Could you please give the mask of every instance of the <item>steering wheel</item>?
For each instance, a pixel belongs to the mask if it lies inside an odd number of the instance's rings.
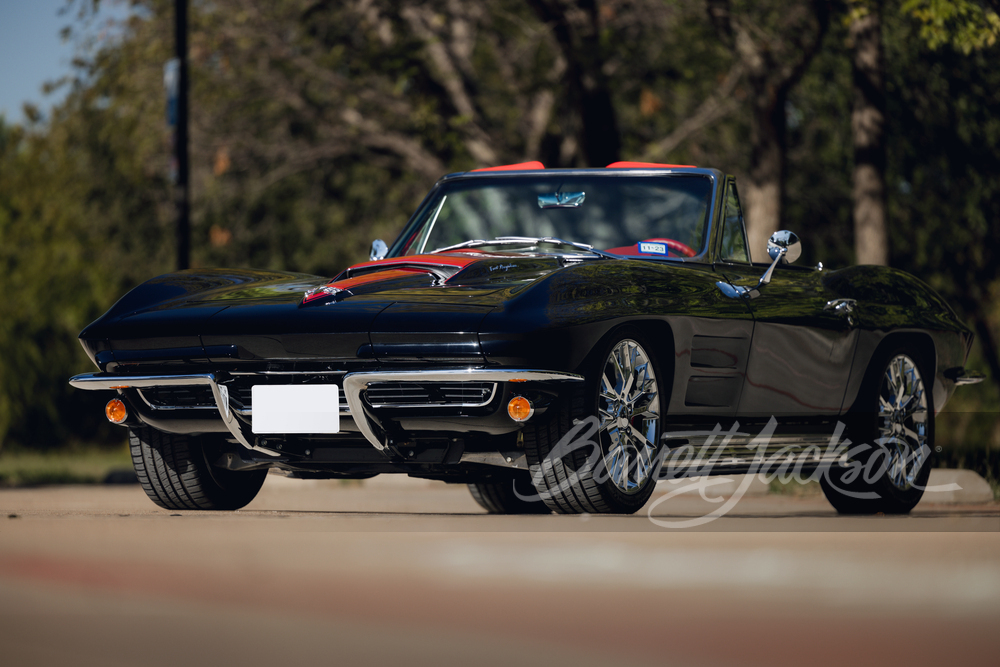
[[[696,251],[689,246],[679,241],[672,239],[653,239],[653,241],[662,242],[666,244],[669,249],[680,255],[688,257],[693,257],[697,255]]]

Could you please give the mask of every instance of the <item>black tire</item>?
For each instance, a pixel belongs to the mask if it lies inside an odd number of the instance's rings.
[[[151,428],[129,429],[129,442],[133,464],[140,484],[151,500],[163,508],[173,510],[233,510],[243,507],[253,500],[263,484],[268,470],[233,471],[211,466],[205,452],[211,436],[193,436],[164,433]]]
[[[632,514],[644,506],[655,488],[658,455],[661,450],[660,436],[662,432],[661,417],[666,408],[671,377],[663,374],[654,349],[635,327],[623,327],[615,332],[591,357],[585,370],[586,380],[566,395],[537,423],[529,422],[523,432],[524,447],[534,483],[547,506],[556,513],[607,513]],[[601,378],[610,364],[612,351],[633,343],[645,357],[650,371],[645,377],[653,381],[657,418],[643,418],[638,430],[653,428],[652,437],[643,439],[633,461],[637,462],[635,488],[628,488],[631,480],[630,468],[625,464],[623,477],[615,477],[615,466],[607,464],[609,459],[614,460],[613,448],[620,453],[630,446],[613,444],[609,433],[599,428],[601,421],[599,406],[606,408],[611,404],[601,397]],[[584,446],[573,446],[569,452],[553,451],[565,437],[564,446],[571,441]],[[639,461],[647,472],[643,478],[639,473]],[[627,423],[635,423],[630,412],[624,419]],[[613,422],[605,408],[605,421]]]
[[[848,467],[832,466],[820,481],[825,495],[838,513],[851,515],[892,514],[908,514],[921,499],[931,470],[934,445],[933,375],[924,356],[912,346],[900,346],[888,351],[873,362],[858,401],[859,410],[853,416],[848,432],[852,447],[870,445],[851,458]],[[896,398],[889,389],[891,373],[898,375],[905,377],[903,390],[906,396],[911,396],[916,409],[910,418],[904,418],[905,410],[891,409],[887,406],[896,406]],[[918,436],[915,440],[902,431],[898,433],[893,429],[904,427]],[[904,466],[894,466],[895,461],[904,462]],[[878,410],[880,405],[887,405],[883,411]]]
[[[529,500],[529,498],[537,497],[537,493],[531,483],[530,473],[524,472],[511,474],[507,479],[490,482],[468,484],[469,491],[476,502],[491,514],[549,514],[551,510],[542,500]]]

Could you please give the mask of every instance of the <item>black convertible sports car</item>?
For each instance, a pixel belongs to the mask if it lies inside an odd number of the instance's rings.
[[[233,509],[252,501],[272,466],[302,478],[361,478],[392,472],[465,484],[488,512],[635,512],[648,500],[658,478],[757,471],[793,462],[798,471],[818,475],[829,499],[840,512],[908,512],[922,496],[933,450],[934,417],[958,385],[982,378],[963,369],[973,335],[943,299],[921,281],[890,267],[856,266],[836,271],[790,264],[801,254],[798,238],[787,230],[772,235],[768,263],[751,264],[735,180],[716,169],[618,162],[605,169],[545,170],[539,162],[447,175],[436,184],[391,247],[373,242],[371,261],[350,267],[334,278],[254,270],[189,270],[157,277],[133,289],[79,336],[100,372],[72,378],[75,388],[118,390],[106,409],[109,420],[128,427],[133,461],[142,486],[154,502],[169,509]]]

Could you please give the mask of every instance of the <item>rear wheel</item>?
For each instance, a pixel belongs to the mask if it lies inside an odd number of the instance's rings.
[[[600,351],[582,386],[563,398],[544,422],[525,427],[524,444],[534,481],[545,503],[554,511],[562,513],[635,513],[645,504],[654,490],[661,431],[661,406],[667,405],[659,390],[670,379],[661,376],[651,347],[637,329],[625,326]]]
[[[844,514],[902,514],[910,512],[922,497],[930,472],[934,438],[934,419],[933,398],[929,383],[932,377],[921,362],[922,356],[912,348],[900,347],[883,356],[878,366],[882,370],[874,378],[862,397],[863,409],[850,432],[853,448],[863,445],[870,445],[851,458],[846,468],[834,467],[821,478],[821,485],[827,498],[838,512]]]
[[[165,433],[147,427],[129,430],[129,442],[134,467],[141,486],[154,503],[167,509],[233,510],[241,508],[253,500],[263,484],[268,470],[234,471],[211,466],[205,447],[211,444],[210,436],[195,436]]]
[[[491,514],[546,514],[551,513],[549,507],[539,499],[536,491],[531,483],[530,473],[524,472],[516,472],[501,481],[468,484],[469,491],[477,503]]]

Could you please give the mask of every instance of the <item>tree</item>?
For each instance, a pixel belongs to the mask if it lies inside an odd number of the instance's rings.
[[[604,63],[599,10],[596,0],[528,0],[541,20],[551,28],[566,64],[565,78],[568,84],[569,97],[580,123],[578,138],[584,164],[578,166],[601,167],[619,160],[621,151],[621,137],[609,81],[603,69]]]
[[[445,172],[537,158],[555,112],[558,50],[524,4],[499,0],[478,4],[443,0],[432,3],[372,1],[345,3],[292,0],[264,4],[245,0],[218,0],[192,12],[192,156],[196,227],[200,218],[202,262],[288,267],[328,274],[361,258],[371,240],[353,226],[358,219],[374,220],[372,235],[392,236],[429,186]],[[150,16],[135,26],[137,40],[154,39],[166,17],[160,4],[150,2]]]
[[[701,0],[485,0],[476,4],[454,0],[218,0],[192,4],[190,33],[193,265],[276,268],[330,275],[366,257],[372,237],[392,238],[429,186],[445,172],[537,158],[549,166],[603,165],[617,158],[713,166],[738,174],[756,247],[785,219],[805,239],[802,263],[820,260],[832,268],[852,260],[852,79],[849,25],[828,21],[826,3],[795,0],[751,4],[740,0]],[[68,95],[46,118],[34,113],[26,127],[0,130],[0,253],[7,294],[0,312],[0,441],[53,444],[101,432],[100,395],[70,390],[65,379],[92,367],[72,338],[127,289],[173,267],[173,213],[162,67],[171,52],[171,0],[140,0],[128,22],[82,49]],[[922,35],[923,19],[888,3],[882,16],[887,150],[885,181],[894,264],[932,283],[975,327],[997,377],[996,338],[1000,202],[997,45],[965,49],[953,38],[934,49]],[[969,34],[950,19],[942,24],[954,35]],[[94,0],[75,1],[87,15]]]
[[[972,322],[996,387],[1000,388],[1000,357],[995,324],[991,324],[995,292],[1000,276],[1000,150],[1000,74],[994,64],[1000,56],[1000,44],[969,51],[939,48],[923,40],[910,17],[903,14],[892,18],[887,64],[888,116],[894,120],[889,127],[888,182],[894,184],[890,205],[894,264],[923,277]]]
[[[857,264],[871,264],[886,265],[889,259],[888,234],[886,218],[885,165],[886,158],[885,121],[884,57],[882,51],[881,22],[882,0],[853,0],[850,5],[849,39],[851,43],[853,98],[851,119],[854,156],[853,179],[853,213],[856,260]]]
[[[115,298],[114,276],[103,261],[101,234],[88,221],[100,214],[100,206],[92,206],[87,189],[88,169],[98,166],[86,157],[86,149],[74,144],[65,126],[53,123],[51,135],[38,135],[0,123],[0,270],[3,276],[3,297],[0,301],[0,343],[4,351],[0,358],[0,447],[11,441],[46,447],[63,445],[77,433],[107,428],[106,420],[100,418],[104,398],[77,397],[66,381],[73,370],[89,363],[75,339],[81,325],[100,314],[100,303]]]
[[[732,3],[728,0],[708,0],[708,13],[719,37],[743,64],[750,87],[751,140],[749,180],[740,192],[744,201],[750,250],[755,261],[765,258],[766,240],[771,232],[781,228],[784,191],[786,149],[786,104],[790,91],[799,81],[819,49],[828,28],[830,11],[828,2],[820,0],[790,2]]]
[[[885,115],[884,62],[881,33],[883,6],[882,0],[849,0],[850,41],[852,46],[853,88],[852,132],[855,158],[853,182],[854,219],[856,261],[860,264],[887,264],[889,259],[888,235],[885,206]],[[903,13],[915,17],[921,24],[920,35],[933,50],[947,43],[966,54],[995,44],[1000,33],[1000,21],[995,10],[968,0],[907,0],[900,8]]]
[[[901,7],[902,12],[911,16],[921,22],[920,35],[933,50],[947,44],[967,55],[975,51],[991,47],[996,44],[1000,35],[1000,0],[985,0],[985,3],[974,0],[905,0]]]

